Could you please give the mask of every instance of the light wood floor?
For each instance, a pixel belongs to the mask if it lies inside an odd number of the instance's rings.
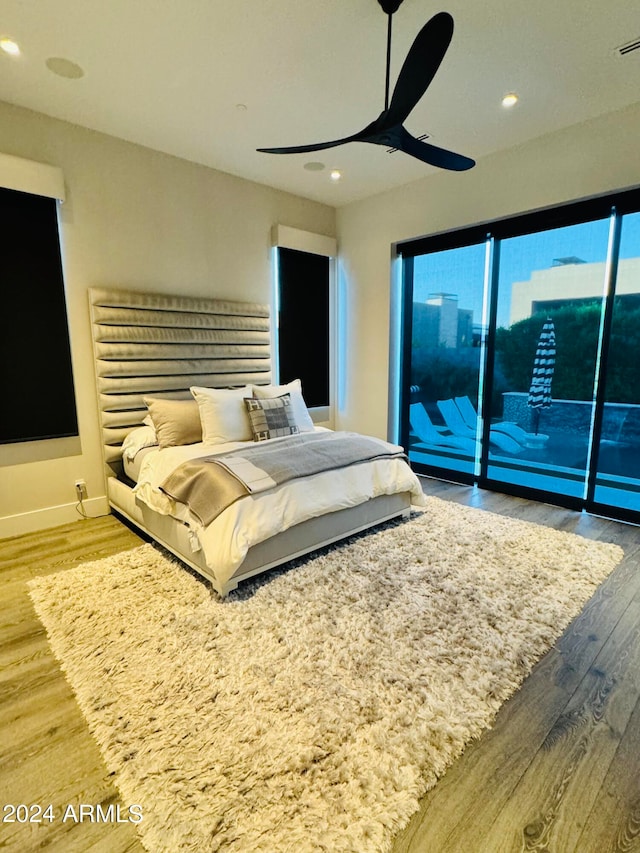
[[[640,536],[640,528],[505,496],[425,479],[426,493],[623,546],[626,557],[513,698],[503,706],[493,729],[472,745],[423,800],[420,811],[397,839],[392,853],[619,853],[640,850]],[[136,546],[140,540],[113,517],[72,523],[54,530],[0,541],[0,803],[52,804],[59,816],[66,805],[121,803],[66,681],[50,651],[44,631],[33,610],[25,584],[31,577],[59,570]],[[62,823],[59,819],[50,824],[0,824],[0,850],[21,853],[43,849],[64,853],[143,851],[132,824]]]

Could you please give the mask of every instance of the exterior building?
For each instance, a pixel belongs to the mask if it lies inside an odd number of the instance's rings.
[[[605,262],[585,263],[578,258],[564,258],[559,260],[550,268],[533,271],[528,281],[513,282],[511,292],[510,325],[526,318],[537,312],[554,307],[559,307],[565,302],[576,303],[602,297],[605,283],[606,266]],[[622,296],[640,295],[640,258],[629,258],[619,260],[615,295]]]
[[[474,345],[473,310],[458,308],[458,295],[447,293],[430,294],[425,303],[413,302],[413,339],[425,346],[453,349],[464,347],[470,347]]]

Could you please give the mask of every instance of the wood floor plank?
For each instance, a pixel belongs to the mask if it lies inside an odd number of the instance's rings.
[[[640,656],[640,610],[635,599],[627,608],[551,729],[546,739],[510,797],[508,808],[504,808],[483,840],[481,850],[502,853],[517,849],[524,851],[569,850],[598,851],[589,846],[577,847],[584,821],[598,797],[603,782],[640,695],[640,673],[636,664]]]
[[[611,764],[602,785],[599,797],[594,804],[578,841],[578,849],[608,853],[637,853],[640,849],[640,774],[638,770],[637,752],[640,741],[640,699],[636,705],[620,743],[614,760]]]
[[[53,822],[0,824],[0,849],[17,853],[46,849],[58,853],[83,853],[93,850],[109,853],[142,853],[143,849],[134,826],[128,823],[75,822],[72,812],[66,821],[62,820],[67,806],[104,804],[105,811],[111,803],[124,807],[76,702],[73,693],[49,647],[45,630],[38,619],[28,594],[27,580],[37,575],[63,570],[84,561],[114,554],[140,544],[140,539],[113,517],[68,524],[56,529],[2,541],[0,545],[0,753],[0,805],[14,803],[52,805],[56,818]]]

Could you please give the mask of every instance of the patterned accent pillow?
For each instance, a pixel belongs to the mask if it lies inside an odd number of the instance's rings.
[[[262,441],[270,439],[300,433],[299,429],[295,422],[289,393],[280,397],[268,399],[244,398],[253,436],[253,441]]]
[[[284,385],[253,386],[253,397],[262,399],[282,396],[287,393],[291,395],[292,408],[294,415],[295,422],[299,428],[300,432],[314,431],[315,427],[302,394],[302,385],[300,379],[296,379]]]

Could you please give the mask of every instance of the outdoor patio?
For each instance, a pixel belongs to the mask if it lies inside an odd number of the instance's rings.
[[[588,464],[591,404],[580,401],[554,401],[552,406],[542,413],[539,425],[540,432],[545,438],[540,446],[531,446],[531,442],[522,442],[515,453],[491,443],[489,449],[487,477],[512,484],[582,499],[585,489],[585,474]],[[611,502],[629,509],[640,510],[640,407],[627,404],[606,404],[599,450],[596,501]],[[472,448],[458,448],[431,445],[410,434],[409,459],[417,463],[458,472],[473,474],[479,464]],[[493,420],[494,427],[505,421],[514,422],[524,430],[531,427],[530,412],[526,406],[526,394],[505,394],[505,415],[512,416]],[[446,425],[440,416],[437,404],[433,402],[424,406],[443,438],[447,435]],[[474,446],[479,455],[479,443]]]

